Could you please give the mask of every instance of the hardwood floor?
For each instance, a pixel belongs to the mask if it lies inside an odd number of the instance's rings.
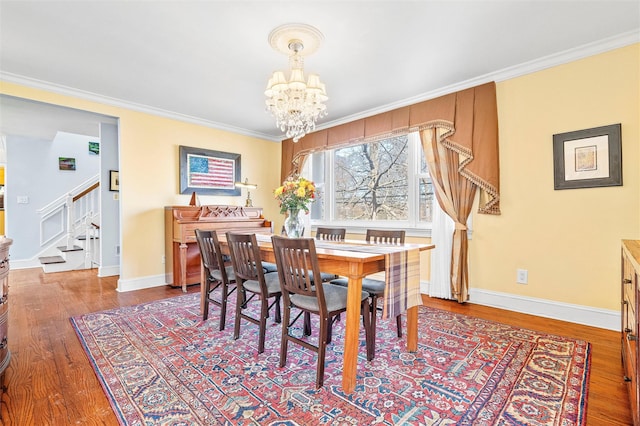
[[[118,425],[117,421],[69,320],[72,316],[180,295],[182,291],[168,286],[124,293],[115,292],[117,277],[97,278],[95,270],[43,275],[40,269],[10,271],[9,345],[12,355],[11,362],[6,371],[7,392],[3,397],[0,411],[5,425]],[[629,401],[624,382],[620,354],[620,333],[470,304],[461,305],[455,302],[425,298],[425,304],[438,308],[522,327],[586,340],[592,342],[592,358],[587,415],[587,425],[631,425]],[[199,292],[198,286],[190,286],[188,292]]]

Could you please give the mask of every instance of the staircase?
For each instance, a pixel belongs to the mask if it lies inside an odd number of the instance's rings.
[[[99,251],[100,246],[97,240],[99,239],[99,227],[88,237],[85,235],[80,235],[76,238],[76,242],[81,245],[74,244],[69,247],[64,245],[55,247],[58,254],[38,257],[45,273],[61,272],[73,270],[88,269],[98,267]],[[91,246],[86,249],[87,245]]]
[[[81,187],[62,197],[40,210],[41,216],[40,230],[41,250],[38,259],[45,273],[95,268],[99,265],[100,251],[99,237],[100,227],[97,223],[100,215],[95,213],[100,211],[99,204],[99,181],[88,181]]]

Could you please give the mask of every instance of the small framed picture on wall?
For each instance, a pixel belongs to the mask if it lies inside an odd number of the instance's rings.
[[[65,157],[59,157],[59,170],[70,171],[75,171],[76,169],[76,160],[75,158]]]
[[[119,191],[119,171],[111,170],[110,171],[109,191]]]

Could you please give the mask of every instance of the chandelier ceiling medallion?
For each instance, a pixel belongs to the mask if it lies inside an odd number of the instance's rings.
[[[287,138],[292,138],[295,143],[306,134],[314,131],[318,119],[327,115],[325,102],[328,98],[326,94],[325,86],[317,74],[310,74],[305,82],[304,73],[304,57],[316,52],[323,38],[322,33],[314,27],[303,24],[287,24],[276,28],[269,35],[269,43],[276,50],[289,56],[289,62],[290,72],[288,81],[283,71],[277,71],[270,77],[265,93],[267,110],[276,118],[276,124],[285,134]]]

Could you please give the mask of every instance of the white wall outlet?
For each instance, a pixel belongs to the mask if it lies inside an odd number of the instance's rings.
[[[29,197],[27,196],[17,196],[17,204],[28,204],[29,202]]]
[[[117,245],[115,247],[115,254],[116,256],[120,256],[120,247],[121,246]]]
[[[517,269],[517,283],[522,284],[527,284],[528,282],[528,270],[521,269]]]

